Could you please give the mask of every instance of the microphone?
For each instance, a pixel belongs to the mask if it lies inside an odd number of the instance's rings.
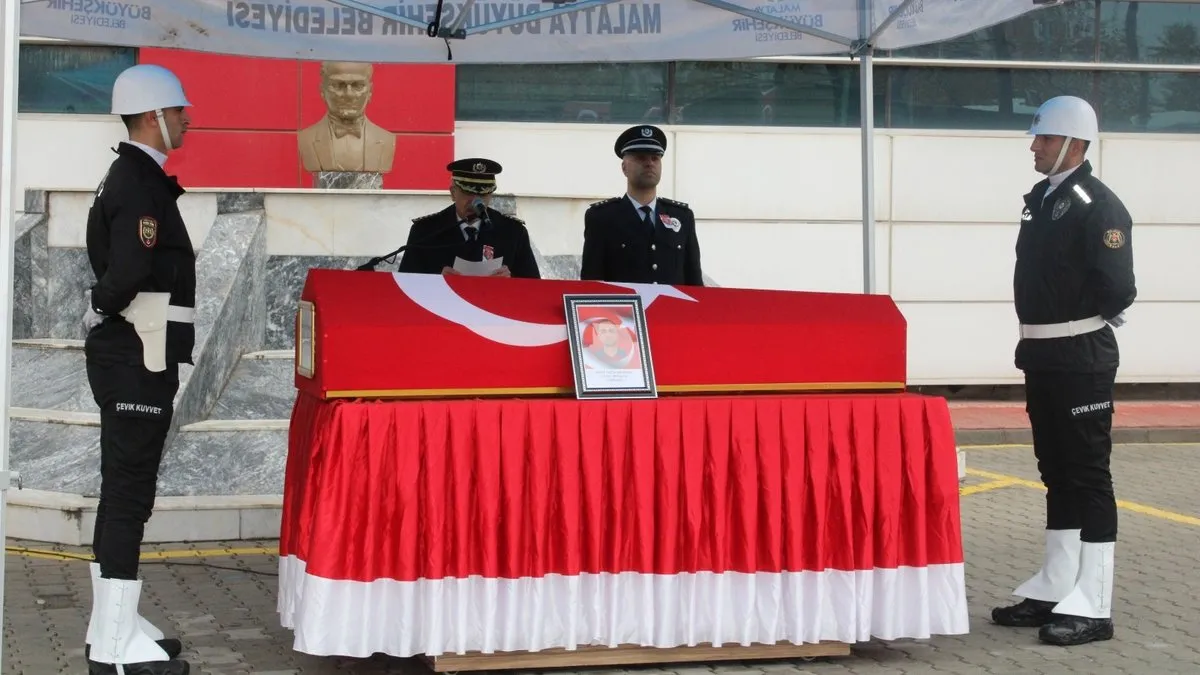
[[[483,224],[489,228],[492,224],[486,206],[481,198],[475,198],[472,205]]]
[[[453,228],[457,228],[457,221],[437,229],[428,236],[418,240],[401,246],[397,249],[382,256],[374,257],[367,262],[357,267],[355,271],[373,271],[376,265],[380,263],[391,259],[412,247],[421,247],[427,242],[437,237],[442,235],[447,231]],[[460,243],[433,246],[429,248],[446,248],[459,246]]]

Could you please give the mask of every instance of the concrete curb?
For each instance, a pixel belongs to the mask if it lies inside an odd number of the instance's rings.
[[[223,496],[176,497],[162,496],[156,497],[154,511],[145,528],[144,543],[172,543],[210,541],[272,540],[280,537],[282,495],[264,495],[242,496]],[[96,513],[97,499],[76,494],[29,489],[12,488],[7,492],[6,537],[75,546],[87,546],[92,542]]]
[[[1151,427],[1139,428],[1128,427],[1112,429],[1113,444],[1192,443],[1200,443],[1200,427]],[[956,443],[960,446],[1030,445],[1032,441],[1031,430],[1026,429],[956,429]]]

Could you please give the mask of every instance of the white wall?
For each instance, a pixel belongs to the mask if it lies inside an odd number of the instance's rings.
[[[879,130],[875,142],[878,288],[895,299],[909,321],[910,383],[1017,383],[1021,374],[1011,366],[1017,326],[1010,302],[1013,253],[1023,194],[1040,178],[1032,169],[1027,137],[1020,133],[927,132]],[[860,139],[858,130],[671,128],[661,194],[688,202],[697,213],[705,269],[721,286],[850,292],[862,290]],[[1200,204],[1193,199],[1195,157],[1200,151],[1200,136],[1108,135],[1091,154],[1098,173],[1124,201],[1135,219],[1134,246],[1139,298],[1120,332],[1123,382],[1200,381],[1200,350],[1193,347],[1200,332]],[[458,123],[456,156],[489,156],[504,164],[500,190],[520,195],[519,209],[543,255],[580,253],[584,211],[591,201],[621,194],[624,182],[612,146],[621,126]],[[410,219],[448,203],[440,193],[387,201],[371,194],[337,195],[272,191],[267,200],[269,250],[276,255],[375,255],[403,244]],[[62,122],[42,116],[21,116],[18,135],[18,189],[40,187],[91,190],[114,155],[107,148],[121,138],[121,126],[84,117]],[[54,215],[52,243],[80,242],[83,211]],[[212,203],[197,195],[191,209],[202,222]],[[208,221],[194,232],[200,246]]]

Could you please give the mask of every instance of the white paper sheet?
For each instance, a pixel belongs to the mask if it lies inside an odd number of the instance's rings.
[[[503,266],[503,256],[489,260],[486,259],[478,262],[468,261],[456,256],[454,263],[453,269],[461,274],[471,276],[486,276],[491,274]]]

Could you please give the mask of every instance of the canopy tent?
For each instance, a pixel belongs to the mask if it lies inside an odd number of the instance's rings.
[[[6,232],[0,264],[0,351],[4,366],[0,379],[4,408],[8,409],[14,248],[11,234],[16,206],[14,158],[18,45],[20,35],[120,46],[173,48],[242,56],[391,63],[548,63],[701,60],[740,60],[771,56],[844,55],[860,60],[862,140],[863,270],[864,293],[875,293],[874,162],[872,55],[875,49],[898,49],[951,39],[1066,0],[670,0],[640,2],[624,0],[281,0],[3,0],[2,124],[0,132],[0,230]],[[8,415],[0,421],[0,492],[8,488]],[[0,538],[2,534],[6,499],[0,499]]]

